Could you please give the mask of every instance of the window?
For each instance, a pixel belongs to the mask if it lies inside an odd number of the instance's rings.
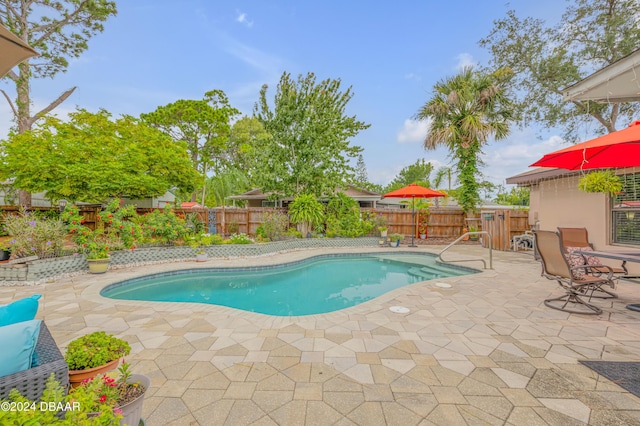
[[[620,244],[640,245],[640,173],[620,175],[623,183],[623,188],[621,192],[613,197],[612,210],[612,242]]]

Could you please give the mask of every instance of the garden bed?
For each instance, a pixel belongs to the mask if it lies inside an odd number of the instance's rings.
[[[244,245],[236,244],[212,245],[205,248],[207,255],[212,258],[251,257],[266,255],[284,251],[313,248],[348,247],[370,247],[378,245],[378,237],[364,237],[360,238],[330,238],[308,239],[295,239],[257,244],[248,244]],[[52,280],[65,276],[88,272],[88,263],[84,255],[72,255],[68,256],[33,260],[18,264],[10,264],[6,263],[0,265],[0,285],[25,285]],[[123,268],[138,265],[195,260],[195,253],[192,248],[185,246],[139,248],[134,250],[115,251],[111,253],[110,268]]]

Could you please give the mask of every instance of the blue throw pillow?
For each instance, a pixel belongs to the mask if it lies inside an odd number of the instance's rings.
[[[37,343],[41,324],[41,320],[30,320],[4,326],[0,327],[0,342],[6,342],[0,346],[0,377],[12,374],[29,369],[31,366],[32,357]]]
[[[35,294],[28,298],[21,299],[9,304],[0,306],[0,326],[3,326],[20,322],[32,320],[35,318],[38,308],[38,301],[41,297],[41,294]]]

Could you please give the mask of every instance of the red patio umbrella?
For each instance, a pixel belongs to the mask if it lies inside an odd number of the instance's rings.
[[[640,166],[640,120],[634,122],[627,128],[560,150],[545,155],[530,166],[561,168],[571,170],[609,168],[619,168]]]
[[[414,225],[414,229],[412,233],[412,242],[410,247],[417,247],[414,245],[415,229],[415,204],[413,201],[416,198],[424,198],[443,197],[447,195],[444,193],[417,185],[415,182],[402,188],[395,190],[383,195],[384,198],[412,198],[412,219]]]

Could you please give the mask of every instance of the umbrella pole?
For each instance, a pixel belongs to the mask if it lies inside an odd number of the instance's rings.
[[[415,197],[412,197],[412,241],[410,246],[408,247],[416,247],[418,246],[414,244],[415,232],[416,231],[415,226]]]

